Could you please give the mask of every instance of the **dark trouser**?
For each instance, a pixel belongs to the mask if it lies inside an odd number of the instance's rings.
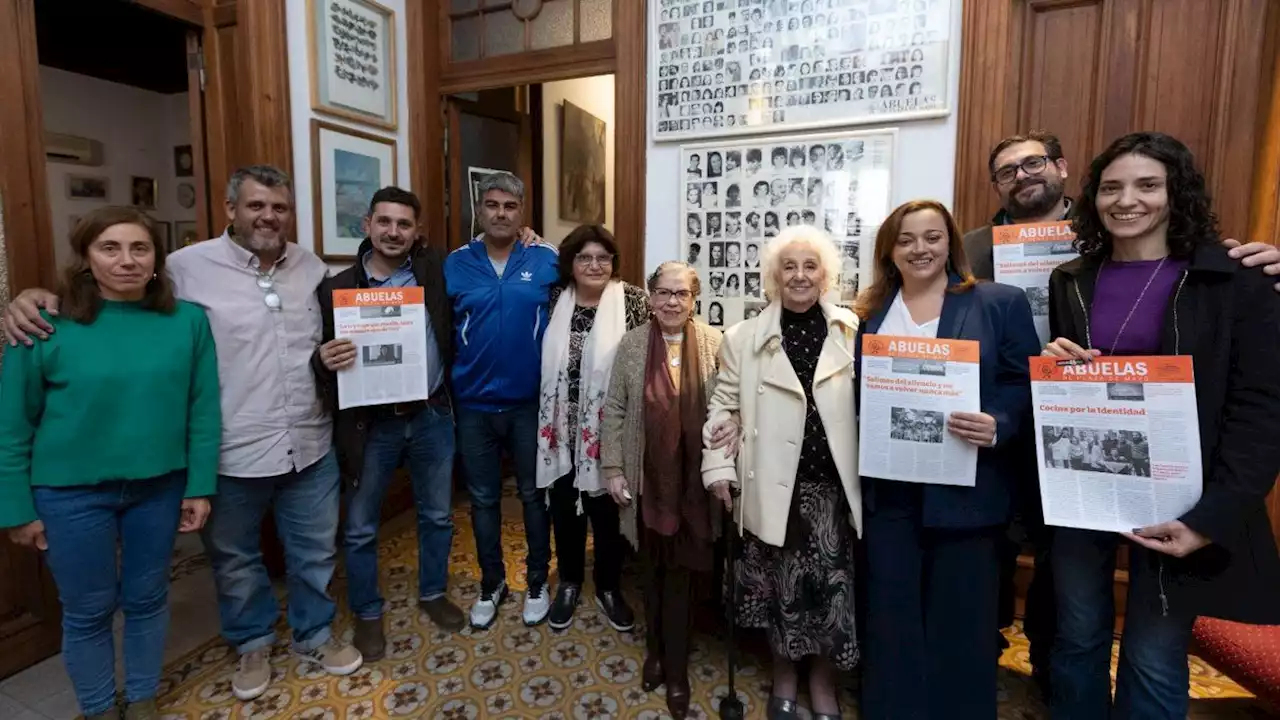
[[[1032,579],[1026,595],[1023,628],[1030,644],[1030,662],[1034,672],[1048,672],[1056,624],[1056,612],[1050,552],[1053,528],[1045,525],[1038,507],[1039,495],[1027,500],[1036,504],[1035,509],[1025,508],[1001,542],[999,624],[1002,628],[1011,626],[1014,620],[1016,588],[1014,584],[1018,560],[1023,548],[1029,545],[1034,553],[1034,565]]]
[[[516,474],[518,492],[523,508],[524,530],[528,548],[526,560],[527,582],[530,588],[545,586],[547,582],[551,552],[550,531],[550,515],[546,505],[544,492],[536,487],[538,404],[521,405],[503,412],[487,412],[464,408],[458,408],[458,448],[465,473],[468,492],[471,500],[473,526],[484,591],[492,592],[507,579],[502,549],[501,510],[502,480],[501,467],[502,449],[507,449],[511,454]]]
[[[1170,720],[1188,717],[1189,670],[1186,657],[1195,617],[1171,607],[1166,615],[1160,600],[1161,555],[1130,543],[1129,585],[1113,707],[1109,671],[1114,625],[1114,575],[1117,548],[1122,539],[1118,534],[1058,527],[1054,535],[1053,560],[1058,611],[1058,633],[1052,655],[1052,688],[1051,715],[1054,720],[1090,720],[1110,718],[1117,720]]]
[[[675,563],[666,562],[659,542],[649,542],[656,539],[646,530],[641,528],[641,549],[643,570],[647,652],[660,658],[669,689],[672,681],[682,682],[686,679],[692,627],[691,614],[692,571]]]
[[[560,581],[582,585],[585,578],[587,520],[589,519],[594,539],[594,556],[593,577],[597,593],[619,590],[622,559],[619,507],[609,494],[590,496],[577,490],[574,485],[576,475],[572,472],[554,483],[550,489],[550,501],[555,539],[555,547]]]
[[[997,664],[991,661],[996,651],[999,571],[998,544],[1003,533],[1000,527],[959,530],[929,528],[922,526],[918,488],[895,488],[885,493],[882,482],[877,511],[866,515],[867,589],[866,648],[861,709],[862,720],[994,720],[997,710]]]

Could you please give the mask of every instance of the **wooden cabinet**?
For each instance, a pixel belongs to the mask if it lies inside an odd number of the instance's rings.
[[[36,552],[15,546],[4,539],[0,539],[0,680],[57,653],[61,643],[60,608],[52,579],[40,556]]]

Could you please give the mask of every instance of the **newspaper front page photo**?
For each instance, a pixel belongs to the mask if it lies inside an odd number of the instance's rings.
[[[900,481],[974,487],[976,480],[977,448],[946,430],[947,417],[953,412],[980,412],[980,392],[979,343],[975,341],[869,335],[863,338],[859,459],[860,473],[867,476]]]
[[[1050,341],[1048,320],[1049,298],[1048,290],[1050,274],[1060,265],[1079,257],[1073,247],[1075,235],[1068,220],[1059,222],[1019,224],[993,227],[993,248],[994,278],[996,282],[1022,288],[1033,311],[1033,320],[1042,346]]]
[[[418,287],[400,287],[383,289],[334,290],[334,316],[335,336],[352,340],[358,350],[355,366],[337,373],[340,408],[427,400],[429,393],[426,348],[426,317],[423,288]]]
[[[1192,360],[1185,356],[1103,357],[1086,364],[1040,356],[1030,360],[1041,495],[1045,522],[1050,525],[1103,531],[1124,532],[1176,519],[1194,506],[1201,496],[1203,477]]]

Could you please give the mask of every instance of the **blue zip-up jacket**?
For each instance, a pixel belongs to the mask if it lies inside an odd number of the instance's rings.
[[[453,251],[445,261],[446,288],[454,313],[456,358],[452,368],[454,397],[461,407],[487,412],[500,412],[524,404],[537,402],[540,390],[541,351],[543,335],[549,319],[549,298],[552,286],[558,281],[558,254],[551,245],[539,244],[524,248],[518,241],[513,248],[501,279],[494,270],[483,242],[473,241]]]

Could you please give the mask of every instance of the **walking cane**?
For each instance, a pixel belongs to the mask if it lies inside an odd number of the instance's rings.
[[[737,532],[732,509],[729,514],[729,526],[725,534],[726,546],[726,557],[730,579],[730,593],[726,613],[729,624],[727,638],[728,688],[726,695],[721,698],[719,713],[720,720],[744,720],[744,707],[736,692],[735,685],[736,663],[735,629],[736,623],[736,604],[738,592],[738,581],[735,565],[735,547],[734,538]],[[731,493],[735,503],[738,497],[738,491],[731,487]]]

